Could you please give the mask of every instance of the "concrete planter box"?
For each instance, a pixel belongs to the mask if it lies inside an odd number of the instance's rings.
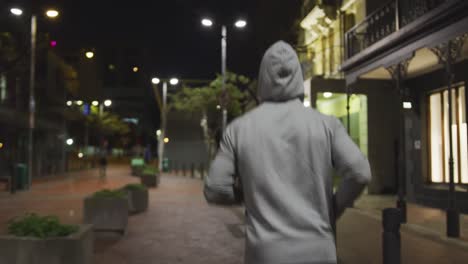
[[[141,181],[142,182],[140,183],[149,188],[153,187],[157,187],[159,184],[159,175],[157,174],[153,174],[155,175],[143,175],[140,177]]]
[[[134,214],[140,213],[146,211],[148,208],[149,194],[148,190],[141,190],[127,189],[123,189],[128,193],[129,199],[129,213]]]
[[[0,236],[0,264],[40,264],[44,263],[51,264],[93,264],[93,241],[94,241],[92,229],[91,225],[83,225],[78,232],[67,237],[41,239],[37,238],[23,237],[18,237],[9,235],[5,236]]]
[[[87,224],[92,224],[95,231],[101,231],[118,232],[124,234],[126,230],[128,222],[129,200],[128,196],[122,198],[103,198],[89,197],[85,198],[84,205],[84,222]]]

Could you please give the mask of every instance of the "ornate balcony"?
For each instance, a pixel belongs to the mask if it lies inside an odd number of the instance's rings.
[[[423,16],[443,5],[446,2],[453,2],[453,0],[391,0],[384,5],[379,9],[367,16],[365,20],[351,28],[345,35],[346,47],[346,59],[353,57],[374,44],[379,41],[409,25]]]

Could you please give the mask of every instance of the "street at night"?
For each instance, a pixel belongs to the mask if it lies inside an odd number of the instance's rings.
[[[0,264],[114,264],[175,263],[288,264],[310,263],[335,264],[468,263],[468,130],[467,125],[468,1],[456,0],[261,0],[217,1],[213,0],[133,1],[106,1],[5,0],[0,3]]]

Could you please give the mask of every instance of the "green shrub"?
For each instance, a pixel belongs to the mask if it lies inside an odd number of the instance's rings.
[[[146,186],[145,186],[141,184],[128,184],[122,188],[125,190],[138,190],[142,191],[147,190]]]
[[[122,190],[110,190],[106,189],[94,193],[93,196],[93,198],[110,198],[108,199],[115,198],[122,198],[126,197],[126,192]]]
[[[8,223],[8,233],[15,236],[22,237],[32,237],[39,238],[43,239],[53,237],[65,237],[77,232],[78,232],[79,228],[78,226],[70,225],[65,225],[61,224],[56,216],[46,216],[42,217],[35,214],[28,214],[23,217],[19,218],[15,218]]]
[[[143,170],[143,173],[141,173],[145,176],[152,176],[156,175],[159,171],[156,167],[152,166],[145,166]]]

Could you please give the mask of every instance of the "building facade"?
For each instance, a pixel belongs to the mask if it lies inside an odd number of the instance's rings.
[[[302,9],[302,18],[299,24],[300,31],[297,49],[303,68],[305,80],[305,106],[310,105],[323,113],[335,116],[340,119],[352,138],[370,160],[373,177],[368,189],[368,193],[395,193],[397,188],[396,173],[396,147],[398,139],[398,131],[396,127],[399,120],[392,114],[397,108],[397,94],[390,81],[383,81],[372,78],[363,78],[352,84],[347,85],[341,67],[346,58],[345,39],[345,32],[365,19],[367,15],[375,10],[377,1],[366,0],[344,1],[304,1]]]
[[[346,31],[344,36],[345,50],[345,57],[342,68],[348,86],[358,83],[361,79],[371,78],[383,84],[388,82],[398,94],[397,107],[392,109],[392,115],[397,116],[398,138],[397,174],[399,201],[409,200],[429,206],[447,209],[447,235],[456,236],[458,212],[468,212],[468,195],[467,191],[468,175],[468,145],[466,123],[466,90],[468,63],[468,2],[453,0],[396,0],[384,3],[372,13],[367,14],[364,20],[356,21],[356,25]],[[378,91],[384,90],[376,86]]]

